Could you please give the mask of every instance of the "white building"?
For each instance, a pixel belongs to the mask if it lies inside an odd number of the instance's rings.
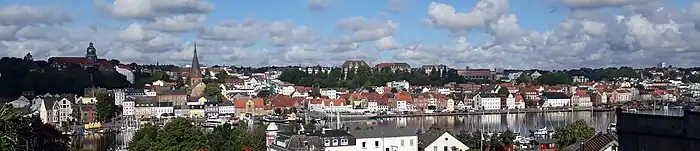
[[[469,147],[464,144],[448,132],[444,131],[434,130],[429,130],[429,131],[418,136],[419,142],[418,144],[419,150],[428,151],[454,151],[453,148],[454,147],[460,150],[465,150],[463,151],[469,150]]]
[[[169,115],[172,114],[174,115],[174,107],[172,102],[158,102],[156,107],[155,108],[155,117],[161,117],[165,114]]]
[[[395,110],[399,112],[402,112],[409,111],[409,103],[407,101],[397,100],[396,102],[396,106]]]
[[[591,97],[586,93],[576,93],[572,95],[571,100],[572,105],[580,107],[588,107],[592,106]]]
[[[499,96],[495,93],[482,93],[474,95],[473,100],[473,105],[475,109],[488,110],[496,110],[501,108],[501,101]]]
[[[400,91],[403,90],[410,90],[410,84],[409,82],[404,80],[405,81],[397,81],[387,82],[387,87],[394,88],[395,88]]]
[[[223,103],[225,104],[221,104],[218,106],[219,110],[219,115],[234,115],[236,110],[235,105],[231,103]]]
[[[283,87],[279,87],[278,86],[277,93],[290,96],[297,90],[292,86],[281,86]]]
[[[122,103],[122,115],[127,116],[131,116],[135,115],[135,103],[133,98],[128,98],[130,99],[125,99]]]
[[[356,146],[355,151],[418,151],[418,138],[416,132],[414,128],[406,128],[384,127],[378,127],[366,128],[361,128],[361,130],[351,130],[349,133],[353,135],[356,139]]]
[[[571,99],[569,96],[564,93],[560,92],[545,92],[544,94],[543,92],[542,99],[546,100],[542,106],[545,107],[564,107],[569,106]]]
[[[321,96],[326,96],[331,99],[338,99],[339,97],[340,92],[336,91],[338,90],[328,89],[321,89],[320,92]]]
[[[128,81],[132,84],[134,84],[135,80],[134,79],[134,75],[132,71],[128,69],[117,67],[119,66],[116,66],[114,67],[116,72],[125,76],[127,81]]]
[[[122,105],[122,103],[126,98],[126,94],[124,90],[122,89],[114,89],[113,92],[114,99],[115,103],[115,105],[120,106]]]
[[[517,94],[511,94],[513,93],[509,94],[507,98],[506,99],[506,107],[509,109],[513,109],[518,108],[518,104],[517,106],[516,101],[515,95]],[[521,107],[520,109],[522,109]]]
[[[145,118],[154,117],[155,114],[156,116],[156,109],[157,102],[150,100],[136,100],[134,104],[134,114],[136,118]]]

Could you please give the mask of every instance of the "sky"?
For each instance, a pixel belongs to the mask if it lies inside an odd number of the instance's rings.
[[[347,60],[363,60],[371,65],[383,62],[406,62],[415,67],[430,64],[443,64],[453,68],[557,69],[612,67],[618,66],[650,67],[661,61],[669,65],[687,67],[700,65],[700,42],[700,1],[692,0],[434,0],[214,0],[0,0],[0,56],[21,57],[30,52],[36,59],[47,59],[54,56],[84,56],[88,43],[93,42],[100,58],[117,59],[124,63],[189,65],[196,42],[200,63],[207,65],[268,66],[305,65],[338,66]]]

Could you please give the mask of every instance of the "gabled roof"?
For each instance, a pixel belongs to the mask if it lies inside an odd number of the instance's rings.
[[[599,151],[604,149],[608,147],[612,143],[617,142],[617,137],[611,134],[603,133],[597,133],[597,134],[587,140],[567,146],[562,150],[569,151]]]
[[[423,133],[418,135],[418,148],[420,149],[424,149],[445,133],[448,133],[448,131],[440,129],[429,129],[429,130]]]
[[[564,93],[562,92],[547,92],[543,93],[543,96],[548,99],[570,99],[570,97]]]

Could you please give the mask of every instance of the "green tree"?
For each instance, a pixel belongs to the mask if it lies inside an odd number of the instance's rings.
[[[117,111],[117,107],[115,103],[114,97],[110,96],[109,94],[103,93],[97,93],[95,97],[96,97],[97,101],[96,105],[97,113],[97,120],[102,122],[109,121],[116,116]]]
[[[575,121],[575,122],[562,127],[559,127],[555,129],[554,139],[556,139],[556,144],[563,147],[566,146],[576,143],[576,142],[590,138],[594,135],[595,135],[595,129],[587,125],[585,121],[581,120],[580,120]]]
[[[519,75],[520,76],[515,79],[517,83],[528,83],[532,81],[531,77],[524,73],[523,73]]]
[[[222,96],[221,91],[221,87],[220,89],[219,84],[213,83],[208,83],[205,88],[204,91],[204,96],[207,96],[220,98]]]
[[[49,149],[59,151],[69,151],[69,143],[70,139],[51,125],[45,124],[36,116],[22,116],[25,114],[17,112],[9,105],[0,106],[0,148],[3,150],[17,151],[34,150],[44,150]]]
[[[507,97],[510,93],[507,87],[502,87],[498,90],[497,94],[502,97]]]
[[[216,82],[219,83],[225,83],[226,80],[230,78],[230,77],[226,72],[222,71],[220,72],[215,75],[216,79]]]
[[[206,147],[206,139],[199,127],[192,124],[190,120],[182,118],[176,118],[165,124],[162,128],[146,125],[138,130],[129,144],[130,150],[142,151],[161,150],[198,150],[203,147]]]
[[[132,139],[128,144],[130,150],[139,151],[145,151],[149,149],[149,148],[157,143],[158,137],[158,133],[159,127],[156,126],[149,123],[145,123],[147,124],[142,125],[134,135]]]
[[[516,136],[511,130],[507,130],[499,136],[500,141],[506,146],[515,145],[514,139],[515,141]]]

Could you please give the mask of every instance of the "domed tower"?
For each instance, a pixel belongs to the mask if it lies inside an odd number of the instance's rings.
[[[278,131],[278,128],[276,124],[275,123],[271,123],[267,126],[266,133],[266,144],[267,148],[270,148],[270,146],[273,142],[274,143],[275,138]]]
[[[92,42],[90,42],[88,47],[86,49],[86,56],[85,56],[88,61],[88,65],[90,66],[94,65],[97,61],[97,58],[96,51],[95,47],[94,47]]]

